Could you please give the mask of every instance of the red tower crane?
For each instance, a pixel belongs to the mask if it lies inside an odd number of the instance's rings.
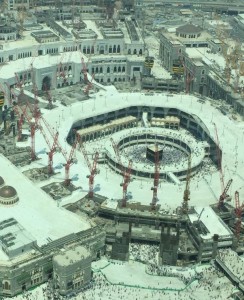
[[[114,138],[110,138],[114,151],[116,155],[119,166],[119,168],[121,171],[123,178],[123,182],[119,185],[122,186],[123,190],[122,207],[126,207],[127,197],[127,190],[130,180],[131,171],[132,165],[132,161],[129,161],[129,163],[127,169],[123,167],[119,151],[118,147],[115,143],[113,139]]]
[[[24,116],[28,107],[27,105],[23,108],[23,112],[21,113],[18,107],[18,105],[13,105],[13,109],[16,115],[18,115],[18,134],[17,141],[22,141],[22,131],[24,120]]]
[[[61,146],[58,140],[58,137],[56,140],[56,146],[61,152],[63,156],[66,161],[66,164],[64,164],[65,168],[65,179],[64,184],[69,187],[71,180],[69,177],[70,168],[74,161],[73,157],[78,143],[79,143],[80,139],[80,137],[77,133],[76,135],[76,139],[73,144],[71,148],[69,156],[67,156],[67,154]],[[53,138],[54,142],[55,140],[55,135],[52,129],[46,120],[41,116],[41,119],[44,123],[47,129]]]
[[[123,194],[122,203],[122,207],[126,207],[127,199],[127,190],[130,180],[132,165],[132,160],[130,160],[128,165],[127,169],[124,170],[123,184],[122,182],[121,185],[123,188]]]
[[[122,164],[120,155],[118,147],[114,141],[112,137],[111,136],[110,140],[112,144],[114,151],[116,155],[117,160],[119,164],[119,168],[121,171],[123,175],[124,173],[124,168]]]
[[[182,207],[182,212],[185,214],[187,214],[189,208],[188,203],[190,199],[190,187],[191,171],[191,155],[189,155],[188,160],[188,167],[187,171],[186,184],[184,192]]]
[[[153,192],[153,196],[151,204],[151,209],[154,210],[155,210],[156,206],[156,204],[158,200],[157,194],[159,181],[160,169],[159,153],[158,150],[158,144],[155,144],[155,156],[154,154],[155,162],[154,180],[154,184],[152,188],[151,189]]]
[[[22,87],[23,83],[22,80],[21,82],[17,73],[15,73],[16,83],[17,81],[17,86],[20,90],[21,94],[23,92],[23,88]]]
[[[233,180],[231,178],[228,182],[225,187],[224,178],[224,176],[222,168],[222,157],[219,140],[217,127],[215,123],[214,122],[215,129],[216,141],[217,145],[216,149],[217,155],[217,159],[219,171],[220,176],[221,188],[221,194],[219,198],[218,207],[219,209],[223,207],[224,202],[228,195],[227,194],[228,191]]]
[[[216,146],[217,161],[219,170],[221,186],[221,190],[224,191],[225,184],[224,183],[224,176],[222,168],[222,156],[220,146],[219,140],[217,127],[215,123],[214,122],[215,132],[216,140],[217,148]]]
[[[238,240],[239,240],[240,236],[242,220],[242,213],[244,204],[240,205],[239,197],[239,193],[237,190],[235,193],[235,207],[236,207],[235,211],[237,222],[236,220],[235,230],[235,234]]]
[[[38,123],[40,115],[37,115],[34,117],[33,118],[31,117],[27,114],[27,110],[23,109],[20,106],[20,108],[30,127],[31,137],[31,159],[32,161],[36,160],[35,145],[35,133],[38,127]],[[30,105],[26,104],[26,106],[30,107]]]
[[[76,135],[76,139],[72,146],[70,153],[68,157],[66,155],[65,158],[66,156],[65,173],[65,180],[64,184],[69,187],[71,180],[69,177],[70,167],[74,162],[73,156],[78,143],[80,140],[80,136],[78,135]]]
[[[93,74],[92,77],[91,81],[88,80],[88,83],[84,90],[84,93],[88,95],[89,95],[89,92],[93,85],[92,83],[94,79],[95,74]]]
[[[49,174],[53,174],[54,173],[53,166],[53,156],[56,150],[56,146],[58,138],[58,132],[57,132],[54,139],[52,146],[50,149],[50,151],[48,153],[48,172]]]
[[[53,166],[53,156],[56,150],[56,147],[58,139],[58,133],[57,131],[54,137],[53,143],[51,144],[42,126],[39,126],[39,128],[46,142],[49,147],[50,151],[46,154],[48,154],[48,174],[51,175],[54,173]]]
[[[84,76],[84,83],[87,83],[88,81],[87,71],[87,67],[83,57],[81,59],[82,68],[82,72]]]
[[[222,193],[219,198],[218,208],[222,208],[224,203],[224,202],[228,196],[228,194],[227,193],[233,180],[231,178],[227,183],[227,184],[224,189]]]
[[[88,197],[91,199],[93,199],[94,191],[93,193],[94,185],[94,178],[95,176],[98,172],[97,168],[97,164],[99,156],[99,154],[100,153],[96,152],[93,160],[93,162],[92,166],[89,160],[88,155],[83,143],[80,143],[81,149],[84,157],[86,161],[86,163],[89,169],[90,173],[91,174],[87,176],[89,179],[89,192]]]

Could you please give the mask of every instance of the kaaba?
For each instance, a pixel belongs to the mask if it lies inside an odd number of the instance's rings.
[[[147,147],[146,154],[146,158],[152,162],[155,163],[155,154],[157,148],[158,153],[158,157],[159,161],[161,161],[163,156],[163,149],[159,146],[155,147],[155,145],[150,145],[152,146]]]

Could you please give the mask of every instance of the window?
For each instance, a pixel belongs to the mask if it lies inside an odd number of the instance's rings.
[[[6,290],[10,290],[10,283],[8,281],[4,281],[6,282],[3,282],[3,289]]]

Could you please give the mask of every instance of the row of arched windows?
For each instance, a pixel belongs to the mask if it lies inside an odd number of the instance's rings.
[[[76,46],[72,46],[68,47],[64,47],[63,49],[63,52],[77,51],[78,49],[78,47]]]
[[[32,56],[31,52],[22,52],[24,53],[19,53],[18,55],[18,59],[27,57],[31,57]]]
[[[107,67],[107,68],[106,72],[109,73],[113,70],[114,74],[115,73],[125,72],[125,66],[114,66],[114,68]],[[95,74],[98,73],[103,73],[103,67],[99,67],[101,68],[97,67],[95,68],[94,66],[92,69],[92,74],[95,73]]]
[[[120,53],[120,46],[119,44],[116,48],[116,45],[112,46],[111,44],[109,47],[109,53]]]
[[[52,49],[47,49],[46,53],[48,54],[50,53],[54,54],[52,53],[58,53],[58,48],[50,48]]]
[[[57,68],[57,72],[67,71],[71,71],[72,70],[72,66],[71,65],[67,66],[66,65],[64,66],[65,67],[61,66]]]
[[[94,54],[94,46],[89,47],[91,46],[84,46],[83,49],[83,53],[86,54]]]
[[[129,55],[133,54],[134,55],[138,55],[136,54],[142,55],[142,49],[140,49],[137,53],[137,49],[134,49],[133,51],[130,49],[128,49],[128,53]]]
[[[29,71],[28,73],[20,74],[19,77],[20,82],[21,81],[29,79],[31,79],[31,74]]]
[[[112,80],[109,78],[106,79],[108,80],[103,80],[105,79],[101,78],[102,79],[96,78],[96,81],[101,83],[106,82],[108,83],[113,82],[125,82],[125,78],[122,78],[118,77],[120,78],[115,78]]]

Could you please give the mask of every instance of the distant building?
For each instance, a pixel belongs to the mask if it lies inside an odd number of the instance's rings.
[[[91,279],[92,274],[91,265],[92,257],[90,253],[86,248],[81,246],[79,246],[66,250],[61,248],[61,252],[53,257],[53,274],[54,284],[56,288],[58,288],[61,295],[66,295],[69,293],[77,291],[89,283]]]

